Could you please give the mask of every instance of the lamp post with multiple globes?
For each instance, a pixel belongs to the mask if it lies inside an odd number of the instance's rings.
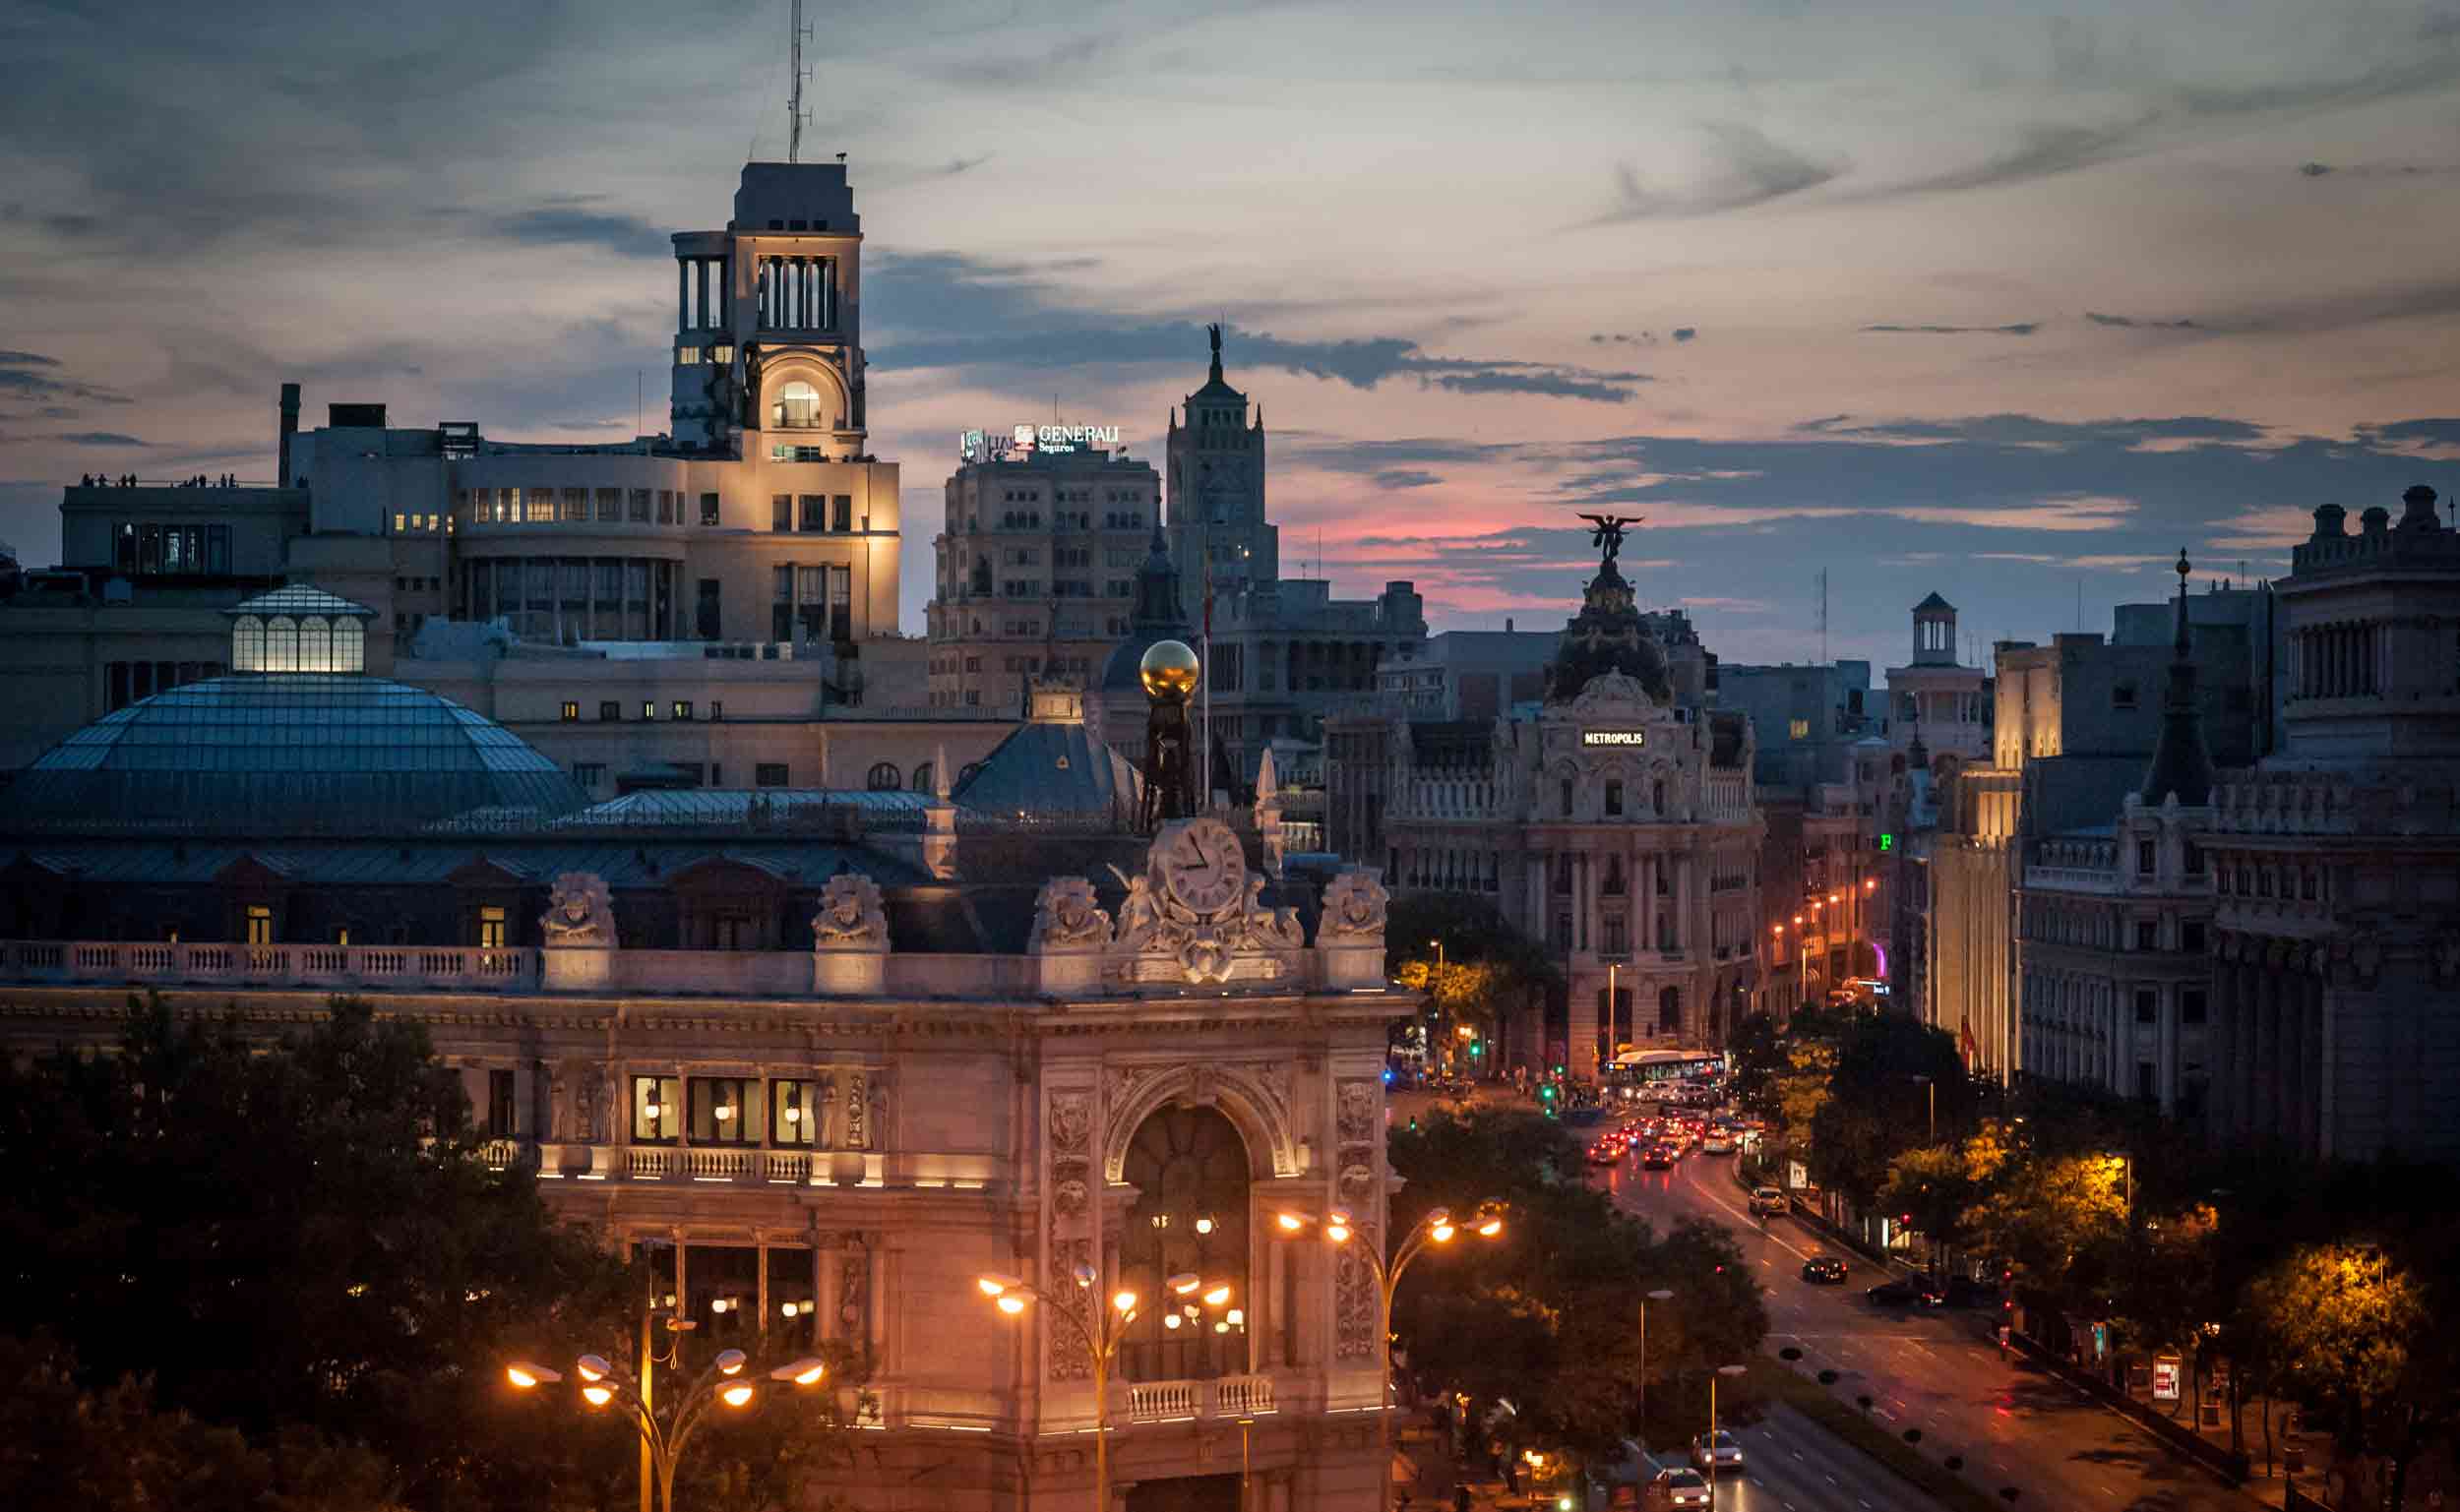
[[[741,1413],[761,1399],[761,1384],[745,1374],[750,1361],[743,1351],[731,1348],[720,1352],[704,1371],[687,1386],[663,1420],[651,1406],[646,1381],[638,1381],[627,1369],[596,1354],[581,1355],[575,1365],[582,1400],[590,1410],[617,1407],[631,1419],[654,1473],[660,1509],[673,1512],[673,1482],[680,1459],[714,1407]],[[803,1357],[766,1371],[769,1382],[805,1389],[825,1379],[827,1363],[817,1357]],[[508,1364],[505,1375],[515,1388],[525,1391],[562,1382],[564,1373],[526,1361]]]
[[[1111,1295],[1107,1309],[1089,1309],[1091,1322],[1065,1299],[1018,1278],[985,1274],[975,1285],[1006,1316],[1020,1316],[1035,1300],[1046,1303],[1055,1314],[1067,1320],[1089,1361],[1095,1405],[1095,1512],[1108,1512],[1109,1479],[1107,1446],[1109,1378],[1113,1362],[1133,1324],[1143,1315],[1143,1301],[1135,1291],[1122,1288]],[[1202,1319],[1196,1298],[1207,1308],[1223,1308],[1232,1299],[1229,1285],[1206,1282],[1192,1272],[1171,1275],[1162,1285],[1170,1295],[1161,1323],[1172,1331]],[[1072,1276],[1079,1291],[1091,1292],[1098,1277],[1091,1263],[1077,1262]],[[1235,1308],[1214,1326],[1224,1333],[1243,1321]]]
[[[1389,1512],[1391,1476],[1390,1404],[1384,1399],[1389,1390],[1391,1310],[1398,1283],[1412,1261],[1430,1246],[1447,1244],[1460,1231],[1446,1208],[1432,1209],[1384,1255],[1371,1246],[1359,1244],[1355,1251],[1371,1269],[1378,1283],[1381,1355],[1377,1411],[1380,1452],[1377,1463],[1380,1510]],[[1337,1248],[1349,1245],[1357,1233],[1349,1211],[1332,1207],[1322,1217],[1286,1211],[1276,1215],[1276,1225],[1283,1234],[1294,1236],[1314,1226],[1327,1244]],[[1468,1228],[1481,1238],[1493,1239],[1501,1235],[1505,1225],[1499,1206],[1483,1203]]]

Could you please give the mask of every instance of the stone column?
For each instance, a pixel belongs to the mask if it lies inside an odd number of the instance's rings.
[[[2181,1000],[2183,989],[2174,985],[2163,997],[2157,1014],[2156,1085],[2160,1110],[2166,1118],[2175,1114],[2180,1073],[2178,1061],[2179,1052]]]
[[[1691,945],[1693,937],[1691,914],[1691,857],[1687,853],[1673,858],[1675,873],[1675,907],[1673,943],[1678,950],[1688,950]]]
[[[677,330],[679,335],[690,329],[690,266],[687,260],[678,259],[678,309]]]
[[[2323,983],[2318,977],[2302,977],[2302,1052],[2300,1059],[2303,1154],[2319,1159],[2324,1152],[2322,1108],[2324,1080]]]

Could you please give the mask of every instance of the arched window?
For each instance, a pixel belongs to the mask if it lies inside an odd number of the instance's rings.
[[[772,406],[772,423],[779,428],[818,428],[822,423],[819,393],[812,384],[798,380],[783,384]]]
[[[264,670],[275,672],[297,671],[299,646],[296,621],[287,616],[275,616],[267,624],[266,648]]]
[[[980,762],[967,762],[960,767],[957,779],[958,784],[962,784],[971,780],[980,768]]]
[[[932,763],[925,762],[915,767],[912,774],[911,790],[918,793],[929,793],[933,791],[933,782],[934,772]]]
[[[1620,816],[1624,814],[1624,783],[1618,779],[1610,779],[1604,785],[1604,813],[1607,817]]]
[[[903,787],[902,773],[894,763],[887,761],[876,762],[870,769],[867,778],[867,787],[873,791],[897,791]]]
[[[1120,1287],[1156,1300],[1133,1324],[1122,1352],[1123,1372],[1130,1381],[1208,1379],[1249,1369],[1247,1319],[1257,1316],[1260,1300],[1248,1286],[1250,1162],[1238,1130],[1221,1113],[1207,1107],[1175,1107],[1158,1110],[1139,1124],[1123,1162],[1123,1179],[1139,1193],[1126,1220],[1119,1242]],[[1220,1303],[1206,1303],[1203,1293],[1180,1298],[1164,1291],[1165,1277],[1192,1272],[1210,1286],[1228,1286],[1230,1295]],[[1230,1325],[1233,1308],[1242,1320]]]
[[[1573,809],[1573,786],[1572,779],[1567,776],[1560,780],[1560,815],[1564,817],[1571,816]]]
[[[322,616],[303,616],[299,623],[298,670],[305,672],[332,672],[332,641],[329,618]]]
[[[265,670],[266,644],[266,627],[262,618],[254,615],[242,615],[234,622],[232,664],[234,671],[252,672]]]
[[[355,617],[345,617],[334,621],[332,642],[332,670],[340,673],[362,673],[365,669],[364,646],[364,627]]]
[[[1666,810],[1665,783],[1661,780],[1652,782],[1651,796],[1653,813],[1662,818]]]

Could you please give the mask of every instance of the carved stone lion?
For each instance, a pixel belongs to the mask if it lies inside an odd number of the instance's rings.
[[[1098,907],[1092,884],[1085,877],[1055,877],[1042,887],[1036,901],[1036,915],[1028,946],[1030,953],[1100,948],[1110,940],[1112,922],[1108,913]]]
[[[1352,944],[1382,943],[1385,931],[1390,896],[1374,875],[1361,868],[1347,868],[1337,875],[1324,891],[1318,942]]]
[[[610,891],[604,879],[592,873],[570,872],[559,875],[552,885],[548,910],[539,920],[544,944],[551,947],[613,947],[617,942]]]
[[[887,923],[879,888],[869,877],[857,873],[842,873],[829,878],[823,890],[820,909],[812,921],[816,946],[821,949],[887,950],[889,942]]]
[[[1060,1177],[1055,1181],[1053,1191],[1053,1210],[1059,1216],[1073,1218],[1082,1215],[1089,1208],[1089,1184],[1080,1175]]]

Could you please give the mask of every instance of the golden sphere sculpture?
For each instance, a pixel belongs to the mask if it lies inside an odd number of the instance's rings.
[[[1183,702],[1196,691],[1199,672],[1199,659],[1193,648],[1177,639],[1164,639],[1151,646],[1140,660],[1138,674],[1143,687],[1151,699]]]

